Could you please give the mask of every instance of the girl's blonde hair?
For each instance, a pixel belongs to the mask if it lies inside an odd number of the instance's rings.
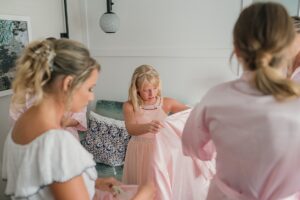
[[[284,7],[280,4],[268,2],[269,3],[254,3],[242,11],[234,27],[233,34],[234,45],[249,71],[256,71],[256,73],[254,81],[257,88],[264,94],[271,94],[278,100],[282,100],[300,95],[300,89],[298,85],[289,79],[282,76],[275,68],[283,67],[279,65],[287,65],[287,67],[292,63],[288,56],[288,50],[295,38],[295,30],[291,18]]]
[[[134,72],[132,76],[131,82],[129,90],[129,99],[131,102],[133,106],[134,111],[137,111],[143,103],[143,101],[138,93],[138,89],[143,87],[144,83],[149,83],[157,87],[158,87],[158,92],[157,96],[161,97],[161,83],[160,78],[158,73],[152,66],[148,65],[142,65],[138,67],[137,67]]]
[[[70,103],[73,91],[85,81],[90,75],[93,70],[96,69],[100,72],[100,65],[91,57],[89,52],[85,46],[78,42],[67,39],[58,39],[51,38],[41,41],[35,41],[29,44],[24,50],[21,56],[17,61],[15,78],[12,85],[13,92],[12,101],[12,108],[16,111],[23,108],[26,102],[26,96],[34,97],[33,105],[39,104],[47,92],[51,92],[55,88],[51,88],[52,83],[60,76],[72,76],[73,78],[68,91],[68,99],[66,100],[66,104]]]

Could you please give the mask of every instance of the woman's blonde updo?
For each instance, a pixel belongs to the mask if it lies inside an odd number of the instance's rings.
[[[276,99],[281,100],[300,95],[300,89],[298,85],[285,77],[284,73],[279,73],[278,67],[286,71],[291,63],[291,56],[287,54],[295,37],[295,30],[291,18],[284,7],[280,4],[268,2],[269,3],[254,3],[242,11],[234,27],[233,35],[234,45],[238,52],[239,56],[243,61],[247,69],[248,70],[257,72],[256,73],[254,81],[257,88],[264,94],[272,94]]]
[[[17,60],[16,67],[16,74],[12,86],[13,91],[12,102],[13,109],[19,110],[24,107],[26,100],[26,96],[34,97],[34,101],[33,104],[36,105],[44,98],[46,93],[51,91],[51,86],[58,76],[72,76],[73,78],[68,92],[70,97],[75,88],[81,85],[90,75],[94,69],[100,70],[100,65],[91,57],[89,52],[85,46],[78,42],[67,39],[58,39],[50,38],[42,41],[34,41],[27,46],[22,53],[21,57]]]
[[[138,67],[137,67],[134,72],[132,76],[131,82],[129,90],[129,99],[132,103],[134,111],[137,111],[142,104],[143,104],[143,100],[141,98],[138,94],[138,89],[143,87],[143,84],[147,82],[157,87],[158,87],[158,92],[157,96],[161,97],[161,83],[160,78],[158,73],[152,66],[148,65],[142,65]]]

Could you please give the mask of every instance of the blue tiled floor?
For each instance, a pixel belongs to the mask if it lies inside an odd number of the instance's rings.
[[[118,166],[114,167],[99,163],[97,163],[96,168],[98,173],[98,177],[108,177],[112,176],[121,181],[123,172],[123,166]]]

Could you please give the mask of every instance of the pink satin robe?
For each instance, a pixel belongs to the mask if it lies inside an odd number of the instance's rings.
[[[206,146],[212,141],[215,145],[217,154],[216,161],[216,175],[210,187],[207,200],[255,200],[300,199],[297,193],[300,191],[300,102],[299,98],[293,100],[282,102],[276,101],[272,95],[264,95],[255,88],[250,85],[249,81],[253,75],[251,72],[246,72],[240,79],[219,85],[210,90],[198,105],[194,108],[189,117],[184,128],[182,140],[184,153],[196,159],[209,160],[213,158],[214,152]]]

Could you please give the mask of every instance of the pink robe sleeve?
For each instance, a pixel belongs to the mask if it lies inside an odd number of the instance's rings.
[[[9,115],[10,117],[13,121],[14,124],[20,116],[21,114],[25,112],[25,109],[20,110],[16,111],[11,108],[9,110]]]
[[[296,68],[296,69],[293,73],[291,77],[291,79],[298,83],[300,83],[300,67]]]
[[[30,95],[26,94],[26,100],[25,104],[23,108],[16,111],[17,110],[14,110],[11,106],[9,110],[9,115],[12,120],[13,120],[13,125],[23,113],[31,107],[34,101],[34,98],[29,96]]]
[[[191,113],[186,122],[183,132],[182,138],[183,152],[186,155],[197,158],[204,161],[213,159],[215,155],[215,149],[213,143],[212,143],[210,134],[207,127],[205,123],[205,108],[202,107],[201,103],[200,103],[193,109]]]
[[[87,129],[87,121],[86,116],[87,108],[84,108],[81,112],[73,113],[71,117],[73,119],[79,122],[79,123],[76,127],[72,127],[75,129],[81,131],[86,131]]]

